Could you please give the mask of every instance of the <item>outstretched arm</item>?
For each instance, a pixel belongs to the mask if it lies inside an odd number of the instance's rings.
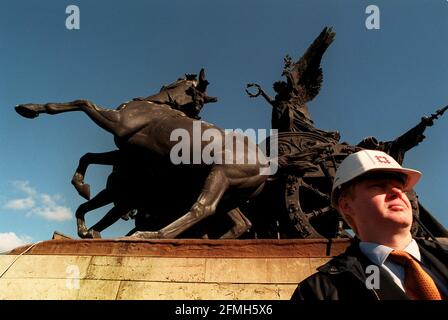
[[[249,83],[248,85],[247,83],[247,88],[255,87],[258,91],[256,93],[252,93],[248,90],[247,89],[245,90],[249,97],[253,98],[257,97],[261,95],[262,97],[266,99],[266,101],[272,105],[275,103],[275,100],[268,95],[261,87],[260,85],[253,83]]]

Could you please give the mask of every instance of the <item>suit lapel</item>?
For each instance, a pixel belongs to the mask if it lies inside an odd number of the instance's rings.
[[[379,267],[380,272],[380,276],[379,289],[375,289],[376,292],[381,300],[409,300],[409,299],[404,292],[393,280],[390,274],[386,271],[383,268]],[[366,270],[367,266],[373,264],[361,251],[358,246],[359,261],[362,267]]]
[[[390,274],[382,268],[380,266],[380,287],[377,292],[381,300],[409,300],[405,293],[393,280]]]

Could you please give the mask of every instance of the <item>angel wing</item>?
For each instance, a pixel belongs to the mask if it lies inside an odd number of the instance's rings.
[[[323,78],[323,74],[320,65],[322,57],[325,52],[334,39],[335,35],[331,28],[325,27],[320,34],[308,48],[304,55],[300,59],[299,61],[293,64],[290,57],[285,57],[285,68],[283,73],[287,78],[289,87],[292,88],[295,93],[303,97],[305,103],[306,102],[311,101],[319,92]]]

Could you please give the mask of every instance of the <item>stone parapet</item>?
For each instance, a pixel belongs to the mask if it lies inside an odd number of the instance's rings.
[[[80,240],[58,239],[21,247],[12,251],[7,255],[0,256],[0,272],[5,272],[0,278],[0,299],[171,299],[203,299],[212,300],[249,299],[262,300],[289,299],[299,282],[313,273],[317,267],[328,261],[331,257],[344,251],[348,244],[348,240],[262,240],[120,240]]]

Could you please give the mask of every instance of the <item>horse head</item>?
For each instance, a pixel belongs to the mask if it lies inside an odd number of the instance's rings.
[[[185,113],[188,117],[199,119],[199,113],[206,103],[217,102],[217,98],[208,96],[206,90],[209,83],[205,78],[205,73],[204,69],[201,69],[198,80],[196,74],[187,74],[183,77],[172,83],[162,87],[159,93],[146,99],[147,100],[160,104],[168,104],[171,108],[179,110]]]

